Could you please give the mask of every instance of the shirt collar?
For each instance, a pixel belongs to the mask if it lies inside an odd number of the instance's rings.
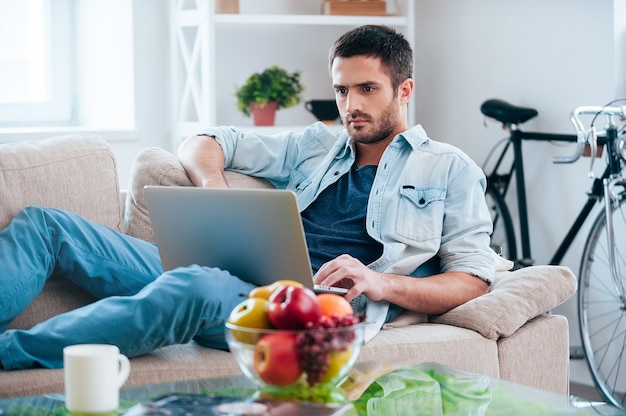
[[[404,140],[410,145],[413,150],[415,150],[424,143],[428,142],[429,138],[426,133],[422,126],[418,124],[398,135],[394,140],[395,141]]]
[[[418,124],[398,135],[394,138],[393,142],[398,142],[403,140],[410,145],[413,150],[415,150],[421,145],[427,142],[429,138],[422,126]],[[346,156],[349,151],[353,156],[355,152],[354,142],[349,137],[345,129],[343,130],[339,136],[338,145],[343,147],[341,150],[337,152],[336,158],[340,159]]]
[[[397,143],[403,140],[414,150],[429,140],[428,136],[421,124],[417,124],[409,129],[397,135],[394,139],[392,143]],[[343,130],[340,135],[336,145],[342,148],[337,153],[335,157],[337,159],[341,159],[347,156],[349,153],[355,156],[354,142],[350,138],[345,130]]]

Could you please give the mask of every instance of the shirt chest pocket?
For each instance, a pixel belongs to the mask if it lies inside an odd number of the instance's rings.
[[[441,238],[442,232],[446,190],[442,188],[418,188],[411,186],[405,186],[400,189],[396,230],[399,235],[412,241],[423,241]]]

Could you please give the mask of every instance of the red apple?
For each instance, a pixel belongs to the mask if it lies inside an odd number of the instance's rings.
[[[300,378],[302,371],[296,346],[296,338],[294,333],[270,333],[262,336],[255,346],[254,351],[253,365],[259,377],[266,383],[273,386],[285,386],[294,383]]]
[[[267,311],[269,319],[273,325],[280,329],[305,329],[306,324],[310,322],[317,322],[322,315],[321,308],[316,295],[312,290],[304,287],[289,286],[285,286],[275,291],[269,298]]]

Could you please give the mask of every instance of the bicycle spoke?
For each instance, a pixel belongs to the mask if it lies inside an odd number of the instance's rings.
[[[613,380],[611,385],[611,389],[614,393],[614,396],[617,397],[616,393],[622,396],[621,403],[624,404],[624,399],[626,392],[619,392],[618,387],[618,381],[620,381],[620,374],[622,369],[622,365],[624,354],[624,345],[626,345],[626,332],[622,331],[622,335],[617,337],[622,339],[621,346],[623,347],[616,353],[619,358],[610,369],[607,374],[606,377],[607,380]]]
[[[608,325],[604,327],[604,329],[609,328],[609,326],[613,328],[613,332],[607,337],[610,341],[596,347],[594,350],[596,357],[598,352],[602,352],[602,355],[598,363],[600,367],[604,367],[605,360],[607,356],[607,353],[611,352],[611,346],[613,342],[616,338],[617,332],[619,325],[619,320],[617,323]],[[603,331],[601,330],[595,333],[596,335]],[[610,370],[608,375],[607,373],[607,378],[610,378]],[[621,361],[621,356],[620,359],[618,362]]]
[[[626,340],[626,310],[622,293],[618,288],[623,287],[623,283],[616,284],[612,277],[605,217],[601,212],[593,224],[585,247],[581,267],[579,287],[579,320],[581,336],[591,375],[601,396],[613,405],[625,408],[626,388],[626,357],[624,356]],[[622,236],[626,234],[626,217],[624,213],[626,202],[620,200],[620,205],[612,211],[614,231],[616,237],[614,255],[616,269],[621,277],[626,269],[626,247]]]

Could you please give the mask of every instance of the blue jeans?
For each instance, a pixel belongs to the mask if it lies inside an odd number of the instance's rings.
[[[123,354],[132,357],[144,354],[162,346],[187,342],[193,340],[207,347],[225,349],[224,324],[230,312],[254,286],[241,280],[222,270],[194,265],[163,273],[157,247],[153,244],[128,236],[69,212],[50,208],[26,207],[0,234],[0,332],[0,360],[6,370],[35,367],[62,368],[62,349],[68,345],[86,343],[104,343],[117,345]],[[56,316],[28,330],[6,330],[7,325],[40,293],[46,280],[52,277],[68,279],[100,300],[78,309]]]

